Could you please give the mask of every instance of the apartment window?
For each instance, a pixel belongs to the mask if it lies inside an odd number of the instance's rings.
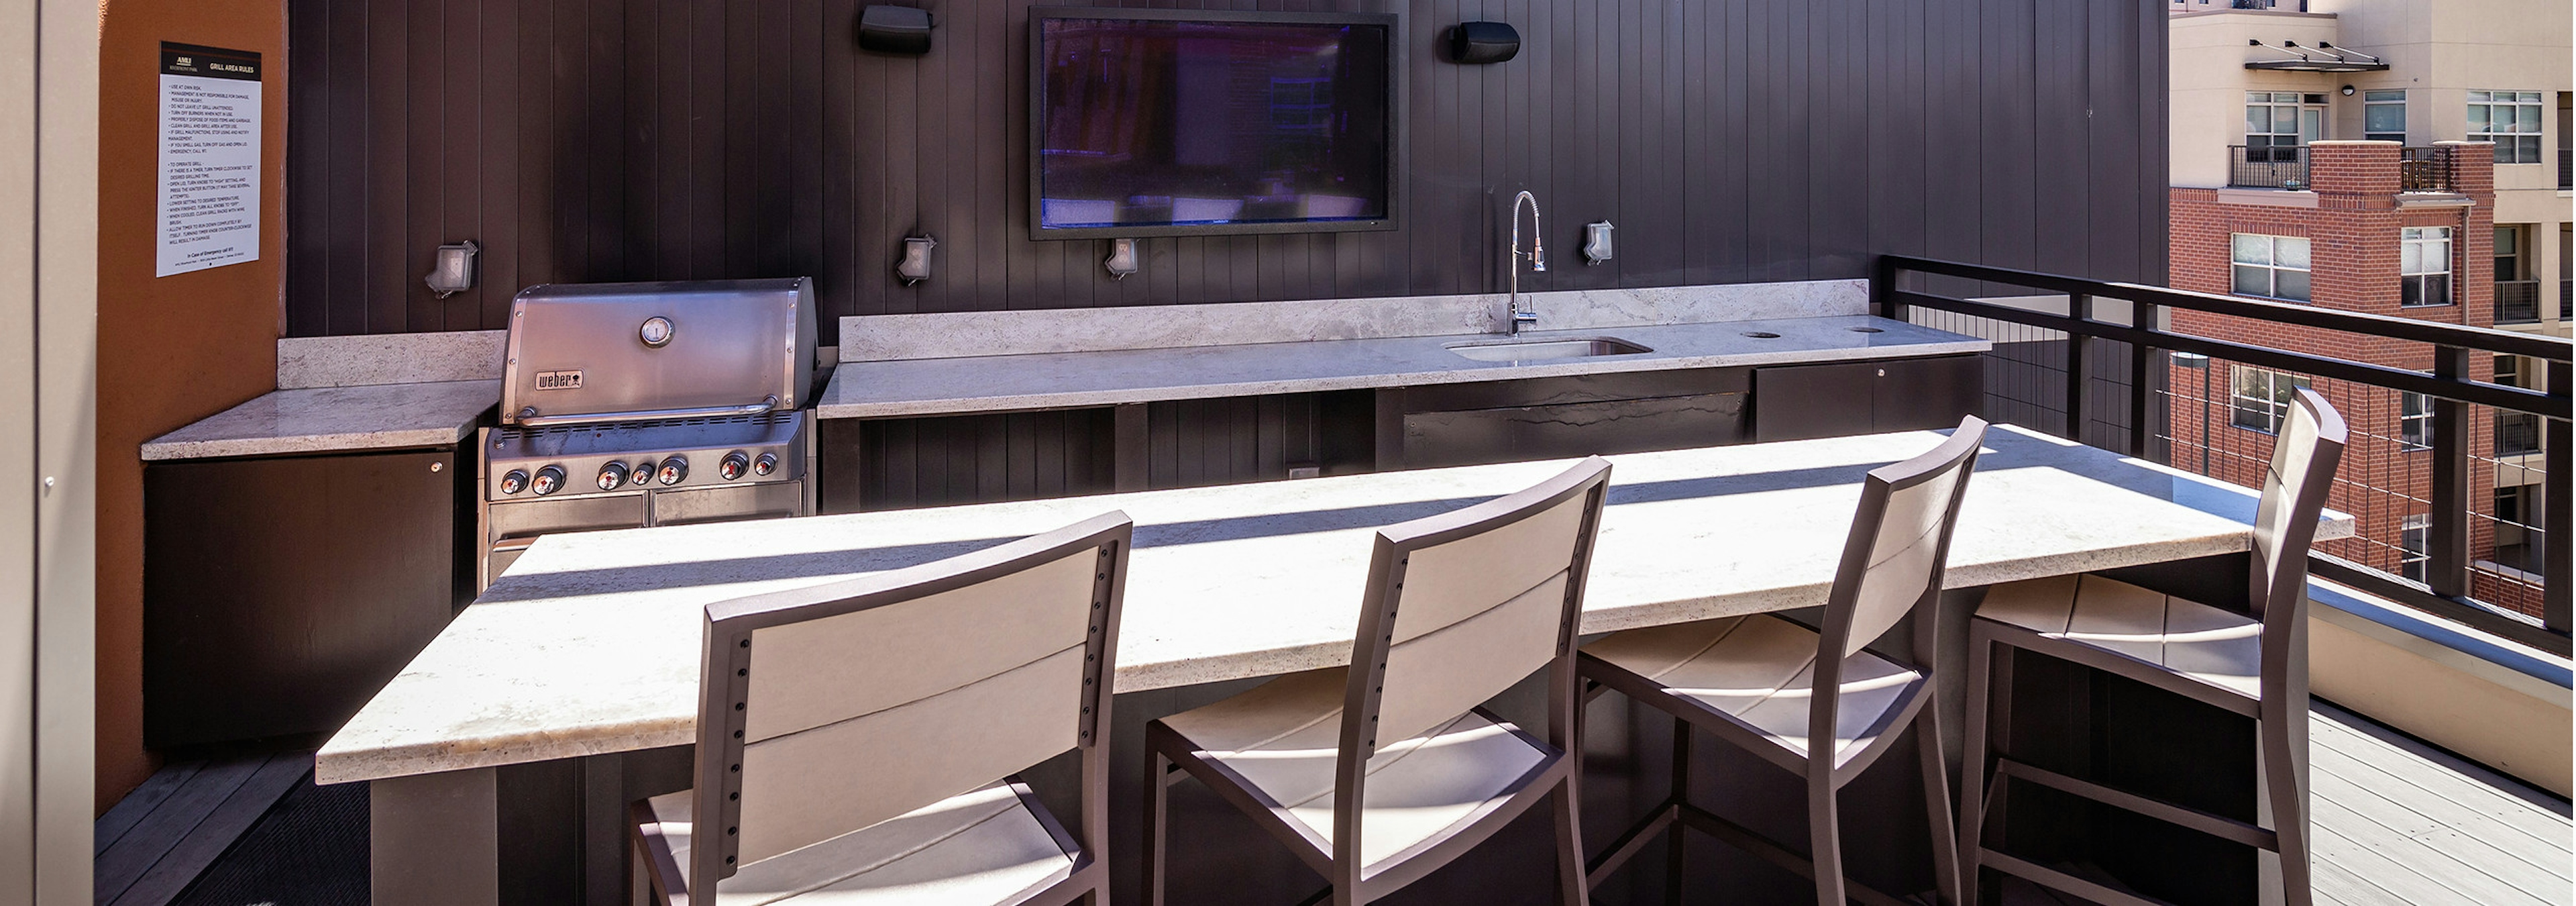
[[[2236,365],[2232,373],[2233,423],[2235,427],[2276,434],[2290,412],[2295,389],[2311,384],[2307,377]]]
[[[2310,301],[2310,242],[2307,238],[2243,234],[2232,234],[2232,291],[2239,294],[2303,301]]]
[[[2404,142],[2406,137],[2405,92],[2401,90],[2371,90],[2364,92],[2364,130],[2366,140]]]
[[[2448,227],[2404,227],[2401,242],[2401,305],[2409,307],[2450,305],[2451,231]]]
[[[2469,91],[2466,132],[2468,141],[2491,141],[2495,143],[2495,162],[2499,164],[2541,163],[2541,92]]]
[[[2493,258],[2495,267],[2494,280],[2500,283],[2523,280],[2521,244],[2519,240],[2522,230],[2517,226],[2497,226],[2494,230]]]
[[[2510,387],[2524,387],[2520,379],[2521,357],[2509,354],[2498,354],[2493,357],[2493,383]]]
[[[2322,108],[2304,106],[2301,94],[2286,92],[2248,92],[2246,106],[2246,144],[2251,157],[2259,148],[2292,149],[2321,137]],[[2295,150],[2281,150],[2272,160],[2294,160]],[[2324,96],[2315,94],[2313,103],[2322,104]]]
[[[2400,563],[2400,574],[2409,580],[2420,583],[2426,581],[2428,554],[2429,514],[2415,514],[2405,518],[2401,526],[2400,539],[2401,552]]]
[[[2431,400],[2427,395],[2401,391],[2401,406],[2400,439],[2404,449],[2417,450],[2429,448],[2432,410]]]

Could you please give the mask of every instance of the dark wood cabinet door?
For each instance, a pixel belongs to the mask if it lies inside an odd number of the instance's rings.
[[[1970,355],[1888,361],[1879,365],[1882,375],[1873,382],[1873,429],[1878,432],[1954,428],[1964,416],[1983,412],[1983,356]]]
[[[1865,362],[1757,368],[1754,373],[1753,414],[1754,436],[1758,443],[1856,435],[1873,433],[1873,397],[1879,363]]]
[[[344,723],[448,623],[460,599],[460,487],[457,453],[452,450],[147,464],[145,479],[144,654],[146,745],[162,747],[330,732]]]

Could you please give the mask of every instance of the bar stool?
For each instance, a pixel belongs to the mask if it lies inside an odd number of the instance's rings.
[[[1598,885],[1661,832],[1668,832],[1667,902],[1679,902],[1686,829],[1696,829],[1815,881],[1817,903],[1840,906],[1849,898],[1885,905],[1899,900],[1843,878],[1837,793],[1892,746],[1908,723],[1915,727],[1932,833],[1935,874],[1941,897],[1960,902],[1952,819],[1935,708],[1930,707],[1936,621],[1927,614],[1914,622],[1912,664],[1900,663],[1863,649],[1924,602],[1938,599],[1952,529],[1987,426],[1970,416],[1943,442],[1921,456],[1870,471],[1818,630],[1769,613],[1617,632],[1581,648],[1581,676],[1675,717],[1672,795],[1591,863],[1588,882]],[[1807,786],[1811,857],[1690,803],[1688,778],[1692,728],[1701,728],[1802,778]]]
[[[1363,599],[1351,665],[1284,676],[1240,695],[1148,724],[1146,903],[1162,904],[1168,787],[1185,776],[1198,778],[1252,819],[1330,882],[1331,901],[1342,906],[1369,902],[1414,882],[1483,841],[1541,798],[1554,794],[1561,894],[1568,903],[1585,903],[1573,768],[1575,680],[1571,651],[1610,466],[1596,456],[1537,486],[1494,500],[1380,530]],[[1548,671],[1548,724],[1543,741],[1488,711],[1481,704],[1542,668]]]
[[[2153,904],[2152,900],[1986,846],[1986,812],[2016,781],[2029,783],[2279,854],[2284,903],[2300,906],[2311,903],[2307,754],[2306,585],[2308,552],[2347,437],[2345,422],[2319,393],[2300,388],[2262,484],[2249,572],[2251,617],[2094,575],[2068,576],[1993,587],[1971,621],[1968,703],[1960,838],[1968,884],[1976,885],[1981,864],[2044,886],[2107,904]],[[2271,829],[2052,771],[2011,758],[2009,736],[2012,662],[2020,650],[2045,655],[2135,680],[2257,721],[2263,802],[2270,811]]]
[[[1132,527],[1124,513],[1112,512],[1059,530],[937,562],[855,579],[722,602],[706,607],[695,788],[639,801],[630,808],[639,902],[712,904],[828,903],[1105,904],[1108,690]],[[1080,752],[1079,832],[1063,827],[1014,773],[1068,750]]]

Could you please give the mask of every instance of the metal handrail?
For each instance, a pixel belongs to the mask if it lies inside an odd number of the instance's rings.
[[[2534,280],[2496,281],[2494,285],[2494,322],[2500,324],[2519,324],[2536,323],[2540,320],[2539,281]]]
[[[2300,145],[2256,146],[2238,144],[2229,146],[2229,186],[2241,187],[2303,189],[2309,186],[2309,148]]]
[[[2571,590],[2576,590],[2576,556],[2569,549],[2576,530],[2544,531],[2543,616],[2539,627],[2469,597],[2471,489],[2470,403],[2542,418],[2544,469],[2552,476],[2576,475],[2571,462],[2571,388],[2576,388],[2576,344],[2560,338],[1947,261],[1890,255],[1878,258],[1871,281],[1873,309],[1885,317],[1905,321],[1908,308],[1919,307],[2061,331],[2068,335],[2064,436],[2082,443],[2093,373],[2085,364],[2094,340],[2130,343],[2128,455],[2155,459],[2153,362],[2170,350],[2426,395],[2434,400],[2430,431],[2433,488],[2426,588],[2319,553],[2311,556],[2312,573],[2559,654],[2570,654]],[[2428,343],[2436,346],[2431,374],[2168,331],[2157,325],[2164,307],[2303,325],[2371,337]],[[2067,294],[2069,314],[2058,315],[1899,287],[1908,274],[1962,279]],[[2549,376],[2545,392],[2472,379],[2472,352],[2513,354],[2541,360]],[[2543,513],[2576,513],[2576,483],[2562,479],[2547,482]],[[2124,299],[2134,307],[2130,325],[2094,319],[2095,301]]]

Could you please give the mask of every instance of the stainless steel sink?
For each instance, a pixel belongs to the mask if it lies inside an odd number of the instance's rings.
[[[1470,360],[1492,362],[1520,362],[1589,357],[1628,355],[1652,352],[1652,348],[1610,337],[1514,341],[1494,341],[1451,344],[1445,347],[1455,354]]]

